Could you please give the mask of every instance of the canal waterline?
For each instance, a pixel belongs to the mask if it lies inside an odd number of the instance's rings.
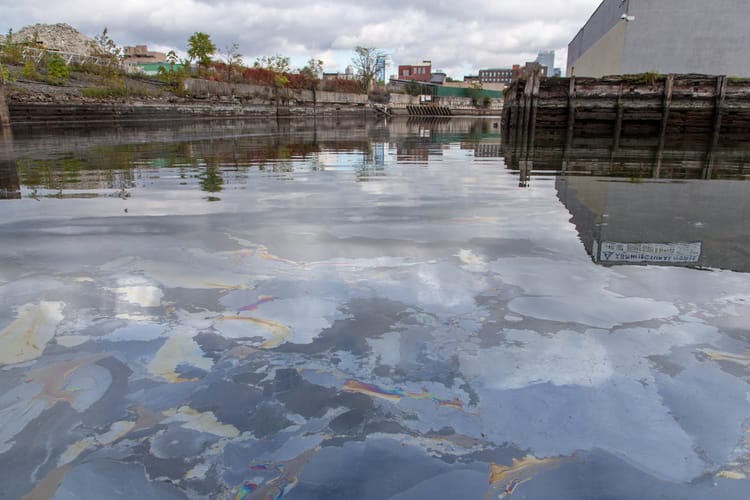
[[[652,179],[648,154],[634,155],[638,168],[595,169],[597,176],[582,176],[583,168],[519,168],[503,149],[496,119],[431,121],[259,122],[196,122],[161,128],[14,130],[0,188],[19,195],[0,201],[0,476],[1,498],[99,498],[117,496],[152,498],[603,498],[746,498],[750,472],[750,286],[747,248],[750,183],[739,180]],[[744,154],[732,155],[731,179],[743,179]]]

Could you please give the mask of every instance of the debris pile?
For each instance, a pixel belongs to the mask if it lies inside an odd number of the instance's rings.
[[[57,51],[82,55],[95,55],[101,51],[95,41],[79,32],[79,31],[67,24],[63,23],[55,24],[36,24],[25,27],[16,33],[12,33],[14,42],[36,42],[40,48]]]

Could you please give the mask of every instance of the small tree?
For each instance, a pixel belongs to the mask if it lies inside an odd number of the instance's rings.
[[[222,55],[226,61],[227,65],[227,80],[231,82],[233,68],[240,68],[242,65],[242,55],[239,51],[239,44],[235,42],[231,44],[226,46],[224,50],[222,51]]]
[[[2,51],[0,55],[2,55],[2,60],[8,64],[20,64],[23,59],[23,47],[20,43],[16,43],[13,38],[13,33],[12,29],[9,29],[2,45]]]
[[[323,71],[323,61],[321,60],[312,58],[308,62],[306,66],[300,70],[300,74],[304,79],[306,84],[305,86],[313,89],[317,87]]]
[[[323,71],[323,61],[319,59],[313,59],[308,60],[307,64],[301,71],[309,76],[316,78],[320,78]]]
[[[277,55],[273,56],[266,56],[256,59],[254,64],[254,68],[259,69],[264,69],[274,73],[274,86],[279,87],[286,87],[289,82],[288,74],[290,71],[290,58],[285,56]]]
[[[100,35],[95,36],[94,40],[97,45],[98,52],[103,56],[110,58],[117,61],[122,57],[122,50],[109,36],[107,27],[105,27]]]
[[[467,91],[468,96],[472,99],[473,105],[478,107],[481,103],[481,99],[483,94],[483,87],[481,82],[474,82],[471,86]]]
[[[257,59],[254,64],[254,68],[261,68],[270,70],[279,73],[290,73],[290,58],[285,56],[277,55],[273,56],[264,56]]]
[[[123,56],[122,50],[110,37],[108,33],[108,29],[105,27],[100,35],[94,37],[97,55],[103,58],[107,59],[107,71],[111,76],[115,76],[118,72],[120,66],[120,62]]]
[[[216,47],[211,40],[208,34],[201,32],[196,32],[188,38],[188,50],[187,52],[191,62],[196,59],[199,67],[207,68],[211,61],[211,57],[216,51]]]
[[[364,90],[369,93],[372,84],[377,70],[378,57],[385,57],[385,54],[372,47],[367,47],[357,46],[355,49],[355,55],[352,60],[353,65],[356,70]]]

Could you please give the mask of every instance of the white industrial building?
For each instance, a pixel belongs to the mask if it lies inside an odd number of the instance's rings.
[[[662,73],[695,73],[750,77],[750,32],[747,28],[750,17],[750,0],[604,0],[581,30],[568,45],[567,75],[599,77],[607,75],[653,72]]]

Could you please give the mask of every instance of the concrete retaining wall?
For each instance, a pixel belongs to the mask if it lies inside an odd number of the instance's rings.
[[[490,106],[486,108],[475,106],[470,98],[460,97],[434,97],[432,103],[428,103],[420,104],[419,96],[413,96],[405,94],[391,94],[388,106],[392,113],[396,115],[402,115],[411,114],[418,115],[422,113],[411,113],[408,111],[421,106],[425,107],[434,106],[448,108],[452,115],[464,116],[487,115],[501,115],[503,108],[503,99],[491,99]]]
[[[293,89],[278,89],[273,87],[253,84],[216,82],[204,80],[188,79],[185,83],[185,90],[191,97],[207,99],[217,97],[232,98],[241,101],[251,101],[258,100],[275,102],[276,100],[303,105],[322,104],[331,104],[351,106],[365,106],[368,102],[368,96],[363,94],[342,93]]]

